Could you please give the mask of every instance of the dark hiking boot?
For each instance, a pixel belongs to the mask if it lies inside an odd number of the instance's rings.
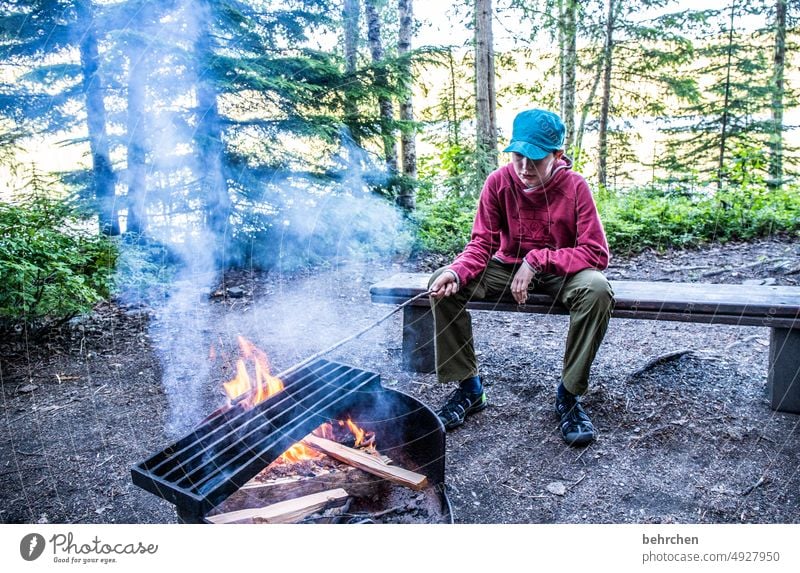
[[[587,445],[596,439],[596,431],[589,417],[582,407],[578,397],[571,395],[557,396],[556,401],[556,412],[560,419],[560,428],[563,439],[568,445],[578,447]]]
[[[457,388],[448,397],[445,403],[436,413],[439,418],[442,422],[446,430],[450,430],[460,426],[464,423],[466,416],[484,409],[489,405],[484,391],[475,394],[469,393],[461,388]]]

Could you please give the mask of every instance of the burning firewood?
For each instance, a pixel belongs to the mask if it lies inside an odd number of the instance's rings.
[[[241,522],[291,523],[299,521],[308,516],[330,507],[345,504],[350,495],[343,489],[338,488],[276,503],[260,508],[247,509],[207,516],[207,519],[213,523],[226,524]]]
[[[293,475],[264,479],[258,476],[246,484],[226,502],[249,503],[245,500],[240,502],[239,498],[258,498],[264,500],[274,500],[287,499],[321,491],[340,488],[345,489],[356,497],[371,497],[377,493],[383,481],[375,476],[366,473],[352,466],[341,464],[331,461],[339,466],[334,469],[320,472],[315,475]]]
[[[344,463],[351,465],[369,473],[406,487],[416,490],[423,490],[427,485],[427,476],[402,468],[388,465],[381,459],[362,451],[347,447],[327,439],[312,435],[308,435],[304,440],[309,445]]]

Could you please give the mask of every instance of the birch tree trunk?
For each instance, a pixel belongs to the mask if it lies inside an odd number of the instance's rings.
[[[414,185],[418,175],[417,169],[415,131],[413,125],[414,117],[411,90],[400,103],[400,118],[404,123],[401,134],[401,169],[404,179],[398,199],[399,206],[407,211],[411,211],[415,209]],[[398,44],[398,53],[401,57],[410,53],[413,27],[413,0],[398,0],[399,29]],[[410,66],[406,66],[403,71],[408,77],[409,84],[411,84],[413,71]]]
[[[574,147],[575,139],[575,119],[577,48],[577,0],[564,0],[561,26],[563,42],[562,61],[561,68],[562,72],[561,115],[566,128],[565,141],[565,149],[570,150]]]
[[[730,20],[728,38],[725,87],[722,119],[717,172],[717,187],[721,189],[724,175],[725,156],[728,132],[729,112],[731,85],[731,79],[732,59],[734,32],[735,10],[735,4],[732,2],[730,10]]]
[[[128,177],[126,233],[143,234],[147,229],[146,194],[147,190],[146,171],[145,113],[145,89],[147,74],[145,56],[145,48],[141,40],[133,39],[129,51],[129,70],[127,96],[128,115],[127,120],[127,173]]]
[[[776,0],[775,9],[776,13],[775,20],[775,47],[773,60],[772,93],[771,109],[772,115],[772,132],[770,136],[770,152],[769,171],[773,186],[780,186],[783,178],[783,120],[784,72],[786,52],[786,34],[787,0]]]
[[[608,124],[609,120],[611,87],[611,76],[613,60],[613,52],[614,42],[613,37],[618,0],[608,0],[608,7],[604,48],[603,55],[603,82],[599,123],[598,148],[598,180],[601,187],[607,187]]]
[[[478,170],[482,180],[493,170],[497,168],[497,145],[495,76],[492,25],[492,0],[475,0],[475,78],[476,100],[477,140]]]

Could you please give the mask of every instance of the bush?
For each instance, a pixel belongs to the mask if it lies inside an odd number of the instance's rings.
[[[597,195],[596,199],[612,253],[634,253],[648,247],[659,249],[692,246],[714,241],[747,240],[776,233],[800,232],[800,189],[786,185],[783,189],[767,189],[764,185],[749,185],[689,194],[674,194],[651,188],[634,189],[622,192],[605,192]]]
[[[415,217],[416,232],[415,253],[427,252],[453,256],[461,251],[469,239],[476,209],[476,200],[470,197],[460,198],[450,195],[440,200],[427,199],[420,201]]]
[[[126,234],[112,239],[117,249],[116,271],[111,280],[111,290],[114,297],[125,303],[135,304],[142,303],[155,303],[165,298],[180,263],[180,258],[164,244],[145,235]]]
[[[73,210],[61,202],[41,197],[32,197],[23,205],[0,204],[0,329],[7,331],[27,329],[32,336],[36,337],[48,328],[90,310],[94,304],[108,297],[111,277],[117,254],[115,247],[108,239],[88,230],[88,223]]]

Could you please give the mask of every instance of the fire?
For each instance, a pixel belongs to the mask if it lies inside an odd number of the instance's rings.
[[[360,447],[364,448],[369,452],[376,452],[375,447],[375,436],[373,432],[369,432],[359,427],[349,418],[346,420],[336,420],[337,425],[352,434],[355,439],[355,447]],[[282,463],[293,463],[322,457],[324,455],[314,449],[307,446],[302,441],[296,443],[292,446],[278,458],[277,462]],[[331,440],[336,441],[336,435],[332,423],[324,423],[312,432],[313,435]]]
[[[364,448],[374,447],[375,436],[373,432],[368,432],[359,427],[349,418],[344,423],[340,421],[340,425],[344,424],[353,435],[355,438],[355,447],[366,447]]]
[[[306,460],[323,457],[323,454],[307,446],[302,442],[297,442],[282,454],[278,460],[283,463],[294,463]]]
[[[223,384],[223,388],[231,400],[244,396],[244,402],[247,407],[251,407],[262,402],[271,396],[283,390],[283,382],[270,374],[270,368],[268,358],[264,352],[242,336],[238,336],[241,355],[236,365],[236,376],[231,380]],[[247,360],[251,364],[254,375],[254,379],[250,376]]]
[[[270,374],[269,362],[265,352],[243,337],[237,336],[241,354],[236,364],[236,376],[228,382],[223,383],[224,390],[230,400],[240,398],[245,407],[250,408],[260,403],[284,389],[283,382]],[[337,426],[350,432],[355,439],[355,447],[360,447],[371,451],[375,451],[375,434],[360,428],[349,418],[345,420],[336,420]],[[292,463],[322,457],[322,454],[300,441],[291,446],[277,461],[284,463]],[[336,441],[336,433],[331,423],[324,423],[313,431],[313,435]],[[216,349],[212,346],[209,353],[210,360],[215,360],[217,356]]]

